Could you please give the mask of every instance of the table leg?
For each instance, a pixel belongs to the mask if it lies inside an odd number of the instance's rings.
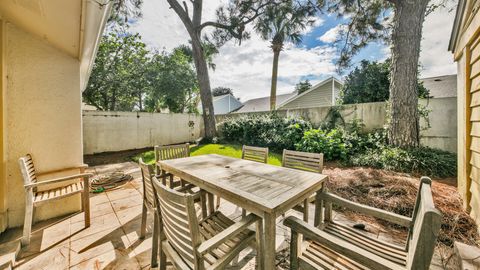
[[[264,255],[263,253],[264,259],[264,266],[263,264],[265,270],[272,270],[276,268],[275,262],[276,244],[276,222],[275,224],[276,219],[274,214],[270,213],[265,213],[264,216]]]
[[[324,203],[322,199],[321,200],[321,195],[324,190],[324,184],[321,189],[316,192],[315,199],[315,208],[314,225],[315,227],[319,227],[323,222],[324,216],[323,218],[323,213]]]
[[[211,193],[207,193],[208,201],[207,199],[208,203],[208,213],[211,214],[215,211],[214,206],[214,195]]]

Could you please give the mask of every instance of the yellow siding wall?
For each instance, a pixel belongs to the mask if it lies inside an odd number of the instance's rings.
[[[5,114],[4,98],[5,92],[4,82],[5,82],[4,78],[3,43],[3,20],[0,20],[0,159],[0,223],[0,232],[4,231],[7,226],[7,216],[6,193],[6,153],[5,148],[6,143]]]
[[[81,100],[79,65],[79,61],[53,47],[45,41],[21,30],[8,22],[5,28],[6,32],[5,59],[7,78],[5,102],[7,106],[6,111],[7,140],[6,149],[7,161],[6,165],[7,179],[7,189],[8,223],[9,227],[22,225],[24,216],[24,194],[23,183],[17,162],[19,157],[28,153],[32,153],[38,172],[81,165],[82,161]],[[35,211],[35,220],[45,219],[79,210],[80,206],[79,196],[66,199],[43,205]]]
[[[458,190],[464,200],[464,206],[475,220],[478,225],[480,225],[480,42],[480,13],[472,8],[476,5],[477,0],[471,0],[467,2],[463,21],[459,33],[454,53],[458,69],[458,78],[457,82],[458,92],[457,100],[458,104]]]

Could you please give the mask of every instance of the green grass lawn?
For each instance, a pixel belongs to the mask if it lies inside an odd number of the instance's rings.
[[[222,144],[207,144],[205,145],[192,146],[190,150],[191,152],[191,156],[194,156],[210,154],[217,154],[237,158],[241,158],[242,150],[242,145]],[[155,159],[153,151],[149,151],[138,155],[133,158],[137,163],[140,157],[148,164],[153,164]],[[281,154],[269,152],[268,163],[273,165],[280,166],[281,164]]]

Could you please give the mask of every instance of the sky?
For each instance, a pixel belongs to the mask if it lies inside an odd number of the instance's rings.
[[[317,17],[315,23],[305,31],[300,45],[287,44],[280,55],[277,94],[284,94],[292,92],[299,81],[309,79],[314,84],[332,76],[342,79],[345,74],[337,74],[335,64],[339,54],[338,49],[333,42],[342,26],[342,20],[333,14],[322,14]],[[231,41],[220,48],[219,53],[214,59],[217,69],[209,71],[212,89],[220,86],[232,88],[235,95],[242,101],[260,97],[269,96],[273,55],[268,41],[264,41],[253,32],[251,39],[242,42],[241,46]],[[423,26],[423,35],[420,58],[421,69],[420,78],[452,74],[456,74],[456,66],[453,61],[453,56],[447,49],[454,18],[455,5],[446,8],[442,8],[427,16]],[[169,8],[166,0],[144,0],[142,8],[143,17],[132,22],[130,32],[140,34],[149,48],[168,51],[181,44],[188,44],[189,37],[182,23],[173,10]],[[379,43],[372,43],[358,53],[353,59],[354,66],[364,59],[372,61],[382,61],[390,55],[389,49],[386,45]],[[209,0],[204,2],[203,21],[215,20],[215,11],[221,4],[221,0]]]

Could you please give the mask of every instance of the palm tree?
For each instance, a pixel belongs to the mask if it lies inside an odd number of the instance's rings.
[[[290,0],[277,5],[272,5],[268,7],[263,15],[257,22],[254,29],[258,32],[262,39],[271,41],[271,47],[274,54],[273,61],[271,85],[270,104],[270,110],[275,110],[276,106],[276,94],[279,56],[286,42],[290,42],[294,44],[299,44],[302,39],[302,32],[315,21],[311,19],[315,14],[315,6],[311,4],[299,4]]]

